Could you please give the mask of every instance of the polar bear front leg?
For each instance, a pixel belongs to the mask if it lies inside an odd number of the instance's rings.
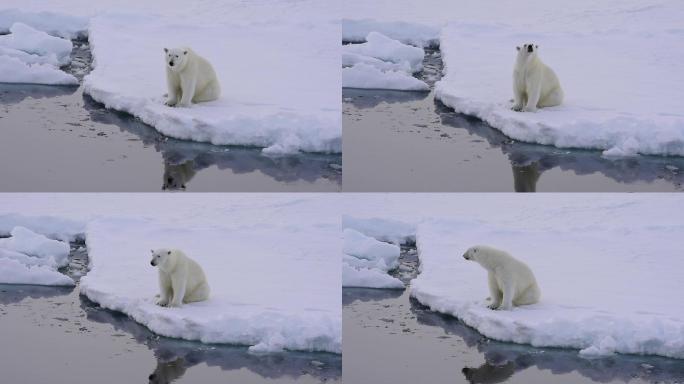
[[[187,280],[187,270],[186,271],[174,273],[172,277],[173,297],[169,305],[171,307],[179,307],[182,305],[186,290]]]
[[[488,307],[491,309],[497,309],[501,303],[502,298],[502,294],[495,277],[493,273],[490,272],[488,275],[488,282],[490,293],[490,297],[492,301]]]
[[[514,104],[511,109],[515,111],[520,111],[523,109],[524,101],[524,92],[517,86],[517,82],[514,82],[514,88],[513,86],[514,94]]]
[[[523,111],[528,112],[536,112],[540,97],[541,91],[541,76],[530,77],[527,82],[527,93],[528,99]]]
[[[167,100],[165,101],[165,105],[170,106],[175,106],[178,101],[178,90],[179,92],[178,85],[179,85],[177,79],[175,79],[173,74],[171,74],[167,69],[167,85],[168,91]]]
[[[503,292],[502,302],[497,309],[500,310],[511,310],[513,307],[513,298],[515,294],[515,287],[514,283],[511,278],[512,277],[508,277],[501,280],[502,285],[501,288]]]
[[[163,272],[159,270],[159,286],[160,290],[159,299],[157,302],[157,305],[164,306],[168,305],[170,299],[171,293],[171,282],[168,276]]]
[[[182,94],[179,105],[181,107],[190,107],[194,95],[197,82],[196,77],[192,76],[181,76],[181,84]]]

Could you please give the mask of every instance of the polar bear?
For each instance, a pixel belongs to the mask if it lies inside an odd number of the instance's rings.
[[[167,99],[165,105],[172,106],[189,107],[192,101],[195,103],[214,100],[218,99],[220,95],[220,86],[215,71],[211,65],[207,60],[193,52],[190,48],[185,47],[183,48],[164,48],[166,65],[166,73],[168,89]]]
[[[537,108],[556,106],[561,104],[563,100],[564,94],[557,77],[553,70],[544,64],[539,58],[537,52],[539,46],[531,44],[525,44],[521,47],[516,47],[518,51],[513,73],[514,104],[512,109],[518,111],[535,112]]]
[[[514,258],[506,252],[489,246],[480,245],[469,248],[462,256],[467,260],[475,261],[488,271],[488,279],[491,298],[492,302],[489,306],[490,309],[510,310],[514,306],[533,304],[539,301],[541,293],[533,273],[526,264]]]
[[[179,307],[184,303],[203,301],[208,299],[210,290],[204,273],[199,264],[185,255],[182,251],[174,249],[158,249],[150,251],[152,254],[151,265],[159,268],[159,280],[160,292],[157,304],[161,306]]]

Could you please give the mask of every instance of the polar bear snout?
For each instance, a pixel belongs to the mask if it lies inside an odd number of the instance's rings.
[[[169,61],[169,63],[168,63],[170,67],[173,67],[174,66],[174,62],[173,61]]]
[[[533,52],[533,45],[529,44],[531,45],[528,45],[528,49],[526,50],[530,53]]]

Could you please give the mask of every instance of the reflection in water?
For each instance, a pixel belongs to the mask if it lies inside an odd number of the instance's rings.
[[[343,292],[342,301],[343,306],[349,305],[357,301],[365,302],[372,301],[376,301],[388,299],[395,299],[401,296],[405,290],[401,289],[383,289],[361,288],[346,287],[341,291]]]
[[[42,298],[49,298],[67,295],[75,288],[71,287],[59,287],[49,286],[27,285],[18,285],[0,284],[0,304],[4,305],[18,303],[27,298],[39,299]]]
[[[62,96],[74,94],[78,90],[78,86],[49,85],[29,84],[16,84],[0,83],[0,105],[8,105],[20,103],[27,98],[38,99]]]
[[[184,190],[197,172],[212,166],[222,169],[229,169],[236,174],[243,174],[258,171],[279,182],[292,182],[299,181],[314,182],[319,179],[328,179],[340,186],[342,175],[341,156],[315,153],[306,153],[278,156],[270,156],[262,154],[260,149],[255,148],[231,146],[217,146],[206,143],[180,140],[166,137],[141,121],[127,114],[107,109],[88,96],[84,95],[84,106],[93,121],[118,127],[122,131],[129,132],[139,137],[146,146],[152,146],[161,153],[164,160],[164,172],[161,183],[161,189]]]
[[[652,383],[681,383],[684,378],[684,361],[652,356],[618,355],[597,359],[588,359],[580,357],[577,350],[553,348],[536,348],[524,345],[500,342],[488,339],[453,317],[431,311],[416,300],[411,298],[411,310],[419,323],[442,328],[446,334],[458,335],[468,347],[473,348],[484,355],[485,363],[477,367],[465,367],[461,372],[470,383],[499,383],[530,367],[535,367],[540,370],[548,370],[554,374],[561,374],[576,372],[594,381],[603,382],[617,381],[628,382],[637,378]]]
[[[344,101],[349,103],[359,109],[364,109],[373,108],[382,103],[392,104],[397,103],[404,103],[422,100],[428,97],[431,94],[424,92],[388,90],[372,90],[345,88],[344,91]]]
[[[472,135],[476,135],[486,139],[491,147],[500,148],[508,157],[512,165],[514,180],[514,187],[517,192],[533,192],[541,175],[546,171],[557,167],[562,170],[570,170],[579,175],[586,175],[596,173],[600,173],[620,183],[651,182],[658,180],[667,180],[680,190],[684,181],[684,157],[639,156],[635,157],[611,159],[603,157],[600,151],[573,149],[564,149],[548,146],[514,141],[478,118],[456,113],[438,101],[435,101],[435,110],[438,114],[442,124],[456,128],[465,129]]]
[[[179,358],[168,362],[157,361],[157,365],[154,372],[148,376],[149,383],[162,384],[170,383],[183,376],[187,368],[186,366],[186,362],[183,358]]]
[[[82,295],[80,308],[86,313],[87,320],[110,324],[115,329],[131,334],[137,341],[152,350],[158,362],[156,367],[149,377],[150,382],[163,383],[169,382],[183,375],[187,369],[201,363],[211,366],[219,367],[224,370],[236,370],[245,368],[265,378],[274,379],[285,377],[297,378],[304,375],[310,375],[321,380],[338,379],[342,372],[342,355],[326,353],[311,353],[291,351],[271,354],[253,354],[248,352],[246,346],[207,344],[158,336],[142,325],[132,320],[124,314],[102,308]]]

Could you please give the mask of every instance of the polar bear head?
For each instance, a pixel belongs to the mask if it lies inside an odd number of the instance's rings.
[[[176,254],[176,251],[171,249],[161,248],[159,249],[151,250],[152,258],[150,264],[157,267],[162,270],[171,270],[175,261],[175,257],[172,256]]]
[[[469,248],[463,255],[464,259],[467,260],[476,262],[486,268],[496,259],[498,254],[499,255],[504,252],[490,246],[482,245],[477,245]]]
[[[185,48],[164,48],[166,65],[169,70],[177,72],[182,71],[185,67],[188,61],[189,49]]]
[[[517,46],[516,48],[518,52],[518,57],[523,57],[528,58],[526,57],[536,56],[538,48],[538,45],[536,45],[532,43],[528,44],[523,44],[521,48],[521,46]]]

